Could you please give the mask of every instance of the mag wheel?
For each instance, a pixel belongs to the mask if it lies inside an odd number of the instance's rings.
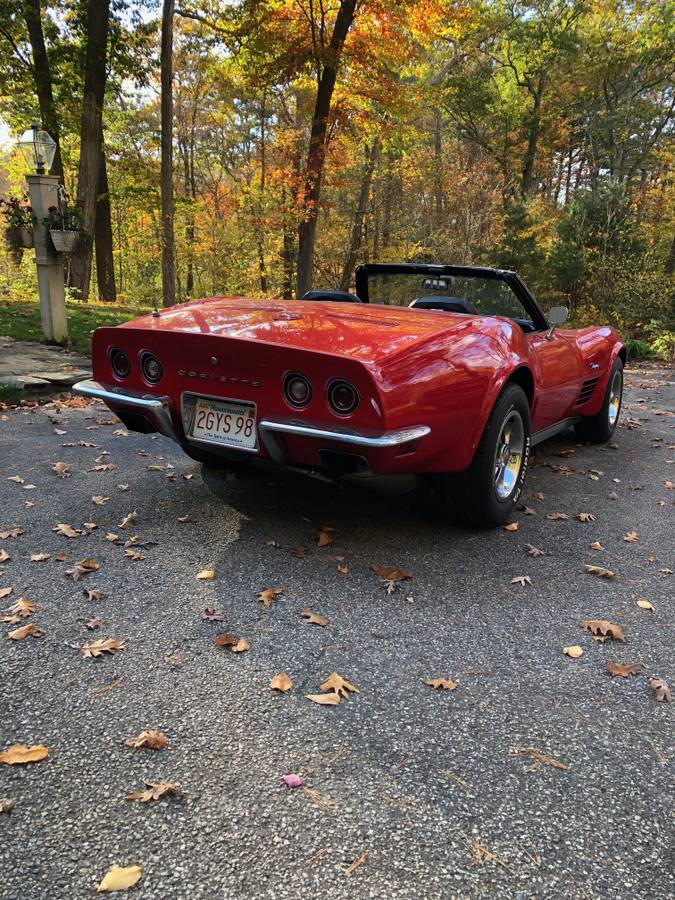
[[[581,439],[595,443],[604,443],[610,439],[616,428],[621,408],[623,388],[623,364],[621,358],[617,358],[609,377],[602,407],[597,415],[583,418],[575,427],[576,432]]]
[[[507,386],[498,399],[489,418],[470,467],[463,473],[444,476],[444,494],[452,509],[456,518],[474,525],[484,527],[495,527],[508,521],[513,514],[516,503],[521,493],[530,452],[530,420],[529,403],[524,392],[519,386],[511,384]]]

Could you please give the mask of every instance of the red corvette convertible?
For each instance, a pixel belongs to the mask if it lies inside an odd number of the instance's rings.
[[[474,525],[493,526],[509,520],[522,489],[531,446],[573,425],[583,440],[607,442],[616,427],[620,409],[626,351],[616,332],[608,326],[561,330],[568,310],[555,306],[546,317],[521,279],[514,272],[485,268],[414,264],[367,264],[356,270],[356,293],[311,291],[300,300],[274,301],[215,296],[162,310],[112,328],[99,328],[93,336],[93,381],[80,382],[74,389],[86,396],[102,399],[132,431],[163,433],[179,443],[188,455],[212,468],[253,457],[270,457],[278,463],[326,470],[337,476],[369,477],[416,474],[435,478],[446,506]]]

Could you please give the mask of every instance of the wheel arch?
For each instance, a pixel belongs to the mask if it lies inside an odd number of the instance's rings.
[[[512,371],[502,385],[498,397],[509,384],[515,384],[521,387],[524,391],[526,395],[530,409],[531,411],[533,405],[535,390],[534,376],[529,368],[525,365],[521,365]]]

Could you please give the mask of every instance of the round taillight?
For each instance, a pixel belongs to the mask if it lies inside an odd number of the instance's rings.
[[[284,379],[283,388],[284,394],[287,401],[296,408],[302,408],[308,405],[312,397],[312,388],[308,379],[302,375],[295,373],[289,373]]]
[[[163,367],[159,359],[153,354],[145,351],[141,356],[141,367],[144,378],[151,383],[155,383],[159,381],[163,374]]]
[[[355,387],[345,380],[333,380],[328,387],[328,402],[333,411],[339,415],[348,415],[354,412],[358,405],[359,401],[359,395]]]
[[[131,368],[130,360],[125,352],[114,347],[109,353],[111,367],[115,375],[120,378],[126,378],[130,374]]]

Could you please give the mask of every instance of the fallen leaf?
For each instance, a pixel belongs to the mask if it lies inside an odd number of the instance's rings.
[[[7,620],[16,622],[33,615],[36,609],[34,604],[28,597],[20,597],[9,606],[9,611],[12,615],[12,619]]]
[[[371,570],[379,577],[387,581],[400,581],[412,579],[411,573],[407,570],[402,568],[396,568],[384,566],[377,564],[371,565]]]
[[[52,555],[48,553],[34,553],[29,555],[29,561],[43,561],[48,560]]]
[[[225,615],[222,610],[217,609],[212,607],[208,607],[203,610],[202,617],[204,620],[213,621],[225,621]]]
[[[88,600],[102,601],[107,597],[101,590],[97,589],[88,589],[84,588],[83,592],[86,596]]]
[[[563,648],[563,653],[569,657],[574,658],[580,658],[583,654],[583,649],[578,645],[571,645]]]
[[[22,744],[16,744],[11,746],[6,750],[0,753],[0,762],[8,765],[25,764],[41,761],[48,756],[48,748],[40,744],[28,747]]]
[[[24,483],[24,479],[20,476],[18,475],[14,475],[16,476],[10,476],[6,479],[12,481],[19,484],[23,484]]]
[[[519,522],[511,522],[507,523],[503,526],[503,530],[510,532],[514,532],[518,530],[519,526]]]
[[[123,528],[129,528],[133,526],[137,523],[138,515],[137,510],[134,511],[126,515],[120,523],[118,527]]]
[[[598,551],[602,551],[605,549],[603,545],[598,541],[595,541],[589,545],[591,549]]]
[[[124,745],[136,751],[144,747],[154,750],[160,750],[168,747],[168,741],[166,737],[162,732],[151,729],[141,731],[138,735],[129,738],[124,741]]]
[[[304,782],[302,778],[296,774],[288,774],[282,776],[282,779],[288,788],[295,788],[303,786]]]
[[[3,587],[1,588],[0,589],[0,600],[5,598],[11,594],[14,588],[10,587]]]
[[[568,515],[562,512],[554,512],[546,514],[546,518],[549,520],[554,521],[566,520],[570,518]]]
[[[516,576],[511,579],[511,584],[519,584],[523,587],[527,585],[533,586],[530,576],[524,575]]]
[[[9,639],[16,641],[20,641],[29,636],[38,637],[44,636],[44,632],[38,627],[36,623],[29,623],[21,627],[11,631],[7,635]]]
[[[657,677],[650,677],[649,682],[651,688],[654,694],[654,698],[658,701],[664,701],[670,703],[672,702],[672,695],[668,685],[665,680]]]
[[[216,635],[213,639],[213,644],[216,646],[227,646],[236,645],[238,641],[237,637],[233,634],[227,633],[229,634],[222,634]]]
[[[347,574],[349,573],[349,569],[347,565],[338,563],[337,566],[337,571],[341,574]]]
[[[3,563],[7,561],[11,558],[9,554],[6,550],[2,549],[0,549],[0,563]]]
[[[5,797],[0,800],[0,814],[10,814],[14,806],[14,801]]]
[[[82,655],[86,658],[98,657],[105,653],[113,654],[126,647],[124,641],[113,638],[107,639],[99,639],[91,643],[85,643],[81,648]]]
[[[579,521],[584,522],[592,522],[596,521],[596,517],[592,514],[585,512],[579,512],[576,517]]]
[[[283,589],[279,586],[274,588],[266,588],[261,590],[258,594],[258,600],[267,608],[271,607],[278,596],[279,596],[283,593]]]
[[[117,486],[120,491],[122,492],[126,492],[130,489],[128,484],[118,484]]]
[[[269,689],[285,692],[289,691],[292,687],[292,682],[289,676],[285,673],[279,673],[272,678],[269,685]]]
[[[126,549],[124,552],[126,557],[130,558],[137,561],[140,560],[144,560],[145,556],[140,551],[132,549]]]
[[[108,502],[110,498],[105,496],[99,495],[95,495],[90,498],[95,505],[101,506]]]
[[[633,675],[637,674],[637,666],[634,664],[624,664],[608,661],[606,664],[606,669],[610,676],[617,677],[619,676],[627,678]]]
[[[196,578],[199,580],[213,580],[215,577],[215,569],[204,569],[197,573]]]
[[[636,542],[638,539],[638,535],[636,532],[632,531],[623,536],[623,540],[626,542]]]
[[[607,579],[612,579],[615,577],[615,573],[612,571],[603,567],[587,564],[585,566],[585,571],[596,576]]]
[[[450,679],[447,679],[441,676],[433,679],[428,679],[424,680],[424,684],[428,685],[436,689],[441,689],[451,691],[455,690],[458,686],[457,684]]]
[[[526,547],[527,553],[534,558],[539,557],[544,555],[544,551],[537,547],[531,544],[527,544]]]
[[[654,606],[652,605],[650,601],[645,598],[639,598],[636,602],[637,606],[642,609],[654,612],[655,610]]]
[[[324,627],[329,624],[329,620],[320,614],[313,611],[311,608],[306,607],[299,610],[299,615],[309,623]]]
[[[300,545],[291,548],[291,552],[295,557],[302,558],[308,555],[309,551],[307,547]]]
[[[329,526],[323,526],[316,536],[317,542],[319,548],[330,545],[333,541],[333,533],[335,529]]]
[[[118,892],[125,891],[137,883],[140,879],[142,875],[142,868],[136,865],[127,867],[121,867],[114,865],[110,869],[97,887],[97,892]]]
[[[96,630],[102,626],[104,621],[99,618],[94,617],[87,619],[83,622],[85,626],[88,630]]]
[[[181,791],[178,784],[164,782],[154,783],[145,780],[146,790],[135,791],[126,795],[124,800],[137,800],[142,803],[147,803],[153,800],[158,800],[165,796],[171,795],[180,796]]]
[[[335,693],[330,693],[328,694],[317,694],[305,695],[305,699],[321,705],[338,705],[340,702],[340,697]]]
[[[320,685],[320,691],[324,692],[333,691],[340,697],[348,698],[349,692],[354,692],[359,693],[359,690],[350,682],[336,672],[332,672]]]
[[[8,530],[0,532],[0,540],[13,539],[25,534],[25,528],[15,527]]]
[[[602,642],[609,638],[623,642],[625,642],[625,637],[621,628],[609,621],[605,620],[585,620],[580,622],[581,628],[590,632],[595,640]]]
[[[237,653],[247,652],[250,648],[250,642],[244,638],[240,638],[235,645],[232,646],[232,652]]]
[[[57,533],[70,538],[75,538],[81,536],[82,532],[81,530],[76,529],[72,526],[66,523],[58,523],[52,530]]]
[[[116,533],[112,532],[106,532],[105,536],[105,540],[111,543],[112,543],[116,542],[119,538],[119,537]]]
[[[70,470],[71,466],[64,462],[56,462],[51,467],[53,472],[59,477],[63,478],[70,477]]]
[[[186,523],[191,521],[191,519],[189,515],[185,515],[183,516],[179,516],[176,521],[180,523]]]

